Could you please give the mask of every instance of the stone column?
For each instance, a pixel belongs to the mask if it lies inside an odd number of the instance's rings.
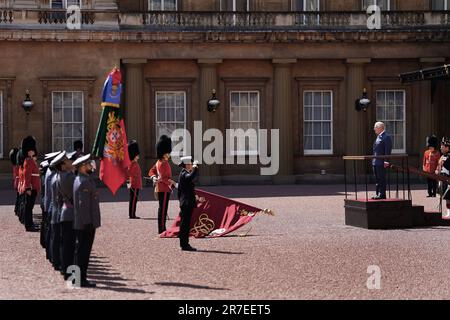
[[[126,124],[127,137],[129,141],[133,139],[138,141],[140,148],[141,155],[140,156],[141,161],[144,162],[145,157],[144,152],[146,134],[145,133],[144,120],[145,122],[144,113],[144,83],[143,68],[145,63],[147,63],[147,59],[123,59],[122,62],[125,66],[126,70],[125,79],[125,113],[124,113]]]
[[[438,128],[438,118],[439,114],[438,109],[437,96],[435,95],[433,105],[432,102],[432,81],[422,81],[419,83],[420,89],[420,94],[419,119],[418,145],[414,147],[417,148],[416,152],[421,153],[425,147],[426,137],[432,134],[438,134],[437,130]],[[437,58],[421,58],[420,61],[422,69],[429,68],[445,64],[445,58],[435,57]]]
[[[200,68],[200,91],[199,95],[200,113],[200,119],[202,122],[203,133],[210,128],[219,128],[219,114],[213,113],[207,111],[207,101],[211,98],[213,89],[216,89],[216,94],[219,95],[218,88],[218,81],[217,66],[222,63],[222,59],[200,59],[197,61]],[[221,183],[220,172],[220,168],[218,164],[213,164],[211,165],[205,165],[201,166],[201,172],[199,182],[203,185],[217,185]],[[203,145],[209,144],[209,141]]]
[[[369,127],[367,122],[368,116],[367,112],[355,110],[355,100],[362,96],[366,78],[365,73],[365,64],[370,63],[372,59],[368,58],[354,58],[350,59],[347,59],[346,104],[346,151],[346,155],[365,155],[367,152],[367,137],[372,127]],[[358,165],[358,172],[362,174],[362,168],[366,166]],[[352,166],[347,166],[350,170]]]
[[[279,173],[273,177],[273,183],[278,184],[284,184],[295,183],[294,168],[293,136],[292,99],[292,73],[291,66],[297,62],[297,59],[272,59],[274,71],[273,108],[273,129],[279,129]]]

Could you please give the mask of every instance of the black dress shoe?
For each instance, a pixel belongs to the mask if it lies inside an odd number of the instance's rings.
[[[39,232],[39,229],[38,229],[34,227],[28,227],[30,228],[26,228],[26,232]]]
[[[379,200],[386,199],[386,197],[378,196],[374,196],[376,197],[372,197],[372,200]]]
[[[95,288],[96,286],[96,284],[87,280],[81,282],[81,287],[88,288]]]
[[[184,251],[197,251],[197,249],[192,247],[193,246],[188,245],[190,246],[182,247],[183,252]]]

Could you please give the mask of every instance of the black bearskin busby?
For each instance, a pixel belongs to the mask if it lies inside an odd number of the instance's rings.
[[[80,140],[75,140],[73,146],[75,151],[79,150],[83,150],[83,142]]]
[[[19,149],[18,154],[17,152],[17,156],[16,165],[23,166],[26,156],[24,154],[22,149]]]
[[[17,164],[17,155],[19,151],[19,149],[15,147],[12,149],[11,149],[9,154],[10,160],[13,166],[16,166]]]
[[[31,136],[27,136],[27,137],[23,139],[21,145],[21,149],[23,153],[24,156],[27,157],[28,152],[32,150],[33,152],[34,150],[36,157],[37,155],[36,142],[35,138]]]
[[[158,159],[162,159],[164,155],[164,154],[171,153],[172,151],[172,143],[171,139],[167,136],[166,135],[162,135],[159,140],[156,146],[157,152],[157,157]]]
[[[131,140],[128,145],[128,151],[130,160],[132,161],[134,160],[136,156],[140,155],[139,145],[138,145],[137,141],[133,140]]]
[[[447,137],[443,137],[441,143],[441,144],[445,146],[450,147],[450,138]]]
[[[434,135],[430,135],[432,136],[427,137],[427,147],[435,147],[433,148],[438,149],[439,143],[438,138]]]

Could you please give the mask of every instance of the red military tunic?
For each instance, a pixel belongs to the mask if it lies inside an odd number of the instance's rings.
[[[441,156],[439,151],[436,151],[426,150],[423,157],[423,171],[430,173],[434,173],[437,168],[439,160]]]
[[[18,187],[17,191],[21,194],[25,193],[24,192],[24,183],[25,181],[24,170],[23,166],[19,166],[18,173]]]
[[[21,193],[25,193],[28,189],[35,190],[39,192],[41,187],[39,169],[35,161],[31,158],[27,158],[24,163],[23,168],[23,179],[24,179]]]
[[[138,162],[133,160],[128,168],[128,176],[131,186],[131,188],[136,189],[142,189],[142,180],[141,175],[142,177],[141,169]]]
[[[172,178],[172,174],[170,165],[168,161],[164,160],[158,160],[156,164],[150,169],[149,174],[150,177],[156,176],[160,177],[157,183],[157,192],[168,192],[170,193],[172,191],[170,182],[168,180]]]

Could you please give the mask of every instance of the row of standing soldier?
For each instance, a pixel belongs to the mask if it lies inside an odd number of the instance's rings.
[[[74,145],[76,151],[69,154],[63,151],[46,154],[38,170],[36,142],[33,137],[29,136],[22,140],[21,149],[15,148],[9,153],[13,165],[14,183],[17,194],[15,210],[20,219],[25,225],[26,230],[32,232],[40,230],[33,223],[32,213],[37,195],[42,189],[41,198],[42,219],[40,231],[40,243],[45,249],[47,258],[55,270],[60,271],[65,280],[78,280],[71,278],[72,272],[78,270],[72,267],[77,266],[79,271],[79,285],[83,287],[95,287],[95,284],[87,280],[87,271],[96,228],[100,227],[100,218],[99,199],[95,183],[91,176],[95,167],[90,156],[82,153],[82,141],[76,141]]]

